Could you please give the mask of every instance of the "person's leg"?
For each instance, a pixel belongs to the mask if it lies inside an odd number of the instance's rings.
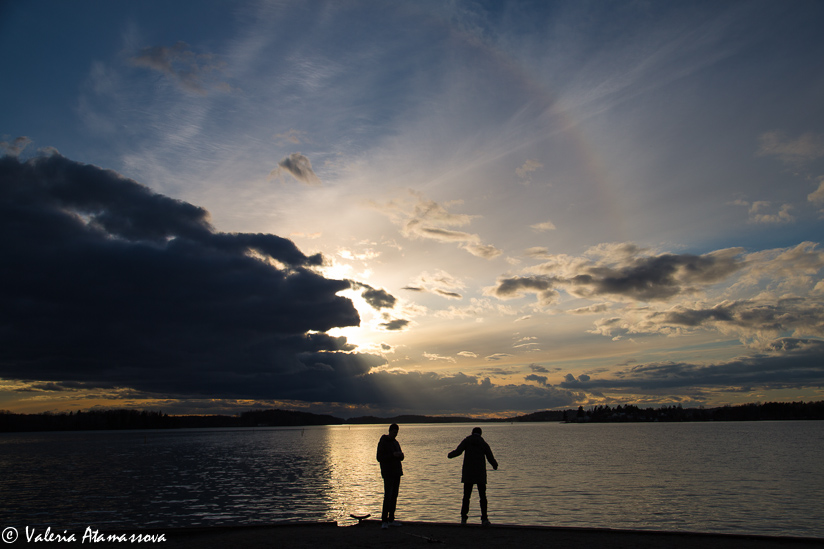
[[[401,479],[400,475],[392,478],[391,487],[389,506],[388,513],[388,520],[390,523],[395,521],[395,512],[398,498],[399,494],[399,487]]]
[[[487,500],[486,491],[486,485],[478,483],[478,489],[480,501],[481,513],[482,522],[488,520],[487,504],[488,504]]]
[[[462,522],[467,519],[471,495],[473,487],[473,483],[468,483],[464,483],[464,490],[461,511]]]
[[[391,495],[393,483],[391,478],[387,477],[384,477],[384,494],[382,510],[381,517],[381,522],[385,523],[389,521],[389,514]]]

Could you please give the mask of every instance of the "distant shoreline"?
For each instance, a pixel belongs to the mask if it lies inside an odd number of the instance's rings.
[[[0,410],[0,432],[77,431],[206,428],[302,427],[324,425],[341,425],[435,423],[508,423],[531,422],[596,423],[748,421],[823,420],[824,416],[824,401],[783,403],[771,402],[709,408],[684,408],[680,406],[665,406],[657,408],[640,408],[634,405],[595,406],[588,409],[543,411],[507,418],[477,418],[449,416],[402,415],[391,417],[366,416],[346,419],[300,411],[274,409],[249,411],[235,416],[217,415],[187,415],[173,416],[157,411],[119,409],[35,414],[18,414]]]

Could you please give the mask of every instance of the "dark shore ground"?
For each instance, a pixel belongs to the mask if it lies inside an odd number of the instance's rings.
[[[758,536],[626,530],[495,525],[488,527],[477,525],[461,526],[457,524],[412,522],[399,527],[383,530],[377,521],[364,521],[361,525],[339,526],[334,523],[296,523],[253,526],[143,530],[130,531],[125,534],[163,534],[166,541],[158,543],[144,542],[135,545],[178,549],[245,548],[324,549],[419,548],[425,547],[525,549],[550,547],[584,549],[624,548],[629,549],[663,548],[674,549],[708,549],[727,548],[746,549],[811,548],[824,549],[824,539],[771,536]],[[82,534],[77,534],[75,543],[58,543],[62,547],[112,547],[135,546],[128,541],[114,543],[81,541]],[[28,545],[24,537],[12,545]],[[101,532],[101,534],[122,534],[125,532]]]

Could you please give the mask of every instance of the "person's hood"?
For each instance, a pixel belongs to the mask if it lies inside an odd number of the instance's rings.
[[[482,446],[485,442],[482,436],[477,434],[471,434],[466,440],[467,445],[476,446]]]

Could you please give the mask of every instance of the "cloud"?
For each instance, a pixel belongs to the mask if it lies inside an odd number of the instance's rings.
[[[536,294],[541,306],[553,305],[559,295],[556,288],[562,288],[573,296],[591,299],[608,297],[615,300],[662,301],[684,294],[695,292],[698,287],[718,282],[744,267],[740,249],[725,249],[702,255],[676,254],[642,255],[643,251],[631,244],[619,245],[604,245],[591,249],[587,253],[588,257],[552,256],[548,262],[527,269],[534,275],[500,277],[495,286],[485,289],[485,293],[503,299],[517,298],[529,293]]]
[[[519,178],[524,179],[528,179],[532,173],[540,168],[545,167],[540,162],[533,160],[526,160],[523,165],[516,169],[515,171]]]
[[[227,83],[214,79],[212,74],[223,71],[225,63],[212,54],[197,54],[190,50],[188,44],[178,41],[173,47],[157,46],[144,48],[130,60],[133,65],[150,69],[165,75],[187,92],[201,94],[206,94],[210,87],[221,89],[227,91],[231,88]]]
[[[471,241],[476,239],[476,235],[464,232],[440,228],[426,227],[421,226],[416,228],[413,232],[423,237],[444,242],[464,242]],[[419,224],[416,222],[409,227],[413,227]]]
[[[538,259],[548,259],[552,257],[552,255],[546,247],[532,247],[525,250],[524,253],[527,257]]]
[[[432,274],[424,270],[412,283],[404,288],[406,290],[421,292],[430,292],[448,299],[462,299],[463,296],[457,290],[465,289],[465,283],[442,269]]]
[[[367,302],[371,306],[377,310],[384,308],[394,308],[397,301],[396,298],[384,290],[376,289],[367,284],[355,281],[348,281],[353,289],[361,289],[362,291],[361,295]]]
[[[462,299],[463,296],[460,293],[447,291],[445,290],[437,289],[433,292],[448,299]]]
[[[566,311],[570,314],[578,315],[591,314],[599,314],[605,312],[609,310],[609,305],[603,303],[599,304],[595,304],[590,306],[582,307]]]
[[[444,356],[433,353],[424,352],[423,355],[427,360],[434,361],[443,361],[455,363],[456,359],[453,357]]]
[[[552,230],[556,230],[556,226],[550,221],[543,222],[531,225],[529,226],[534,230],[539,232],[543,232]],[[528,250],[528,253],[534,253],[540,250],[539,248],[535,248]]]
[[[169,396],[269,398],[320,400],[331,397],[332,390],[386,362],[381,357],[356,352],[346,339],[323,333],[334,327],[358,326],[360,319],[351,301],[335,294],[349,287],[348,281],[326,279],[316,272],[324,258],[304,255],[291,241],[269,234],[223,233],[213,230],[205,209],[158,194],[111,171],[77,163],[56,154],[23,162],[8,156],[0,158],[0,253],[9,267],[0,270],[0,378],[60,384],[82,383],[87,387],[128,387],[140,392]]]
[[[538,383],[540,385],[546,386],[548,378],[545,376],[541,376],[534,374],[530,374],[523,378],[527,381],[534,381]]]
[[[556,301],[559,294],[553,287],[553,279],[541,276],[531,277],[517,277],[503,277],[498,279],[496,286],[484,290],[484,294],[494,296],[500,299],[510,299],[522,297],[525,294],[533,293],[537,295],[540,304],[546,306],[550,305]]]
[[[293,129],[291,129],[284,133],[275,134],[274,139],[279,142],[286,142],[294,144],[299,144],[306,139],[304,139],[305,132]]]
[[[790,223],[795,221],[795,217],[790,213],[793,208],[792,205],[786,204],[781,205],[777,211],[770,212],[771,203],[767,201],[756,201],[751,203],[741,200],[737,200],[734,204],[749,207],[749,223],[774,224]]]
[[[665,330],[675,327],[694,328],[701,327],[714,328],[726,333],[734,333],[746,339],[762,341],[787,333],[802,335],[824,337],[824,310],[818,301],[798,298],[783,298],[772,302],[761,300],[746,300],[731,302],[725,302],[709,308],[690,308],[679,306],[669,311],[649,313],[644,324],[647,329]]]
[[[485,259],[493,259],[501,255],[503,252],[494,246],[481,244],[470,243],[461,247],[473,255]]]
[[[698,389],[702,390],[715,389],[729,390],[736,387],[777,388],[795,388],[824,384],[824,340],[786,338],[776,340],[767,353],[741,357],[724,362],[703,365],[690,363],[666,362],[641,364],[615,372],[612,378],[592,378],[583,374],[577,378],[569,374],[557,387],[572,390],[599,391],[645,391]]]
[[[488,377],[482,378],[461,373],[451,376],[442,376],[429,372],[394,373],[379,371],[363,377],[363,382],[368,385],[360,390],[374,406],[385,414],[401,412],[436,415],[442,413],[484,413],[507,412],[514,410],[536,410],[556,408],[573,405],[579,395],[575,391],[529,384],[517,385],[494,385]]]
[[[298,181],[308,185],[315,186],[323,185],[320,178],[316,175],[308,158],[300,153],[293,153],[282,159],[278,164],[278,168],[274,170],[270,173],[270,177],[277,179],[285,172]]]
[[[404,319],[392,319],[378,325],[385,330],[390,331],[402,331],[408,327],[411,321]]]
[[[793,247],[761,251],[739,256],[740,268],[724,284],[702,293],[700,300],[686,300],[686,293],[679,294],[669,301],[669,307],[665,309],[658,303],[640,307],[608,308],[622,315],[597,320],[591,332],[616,339],[635,334],[661,334],[670,336],[705,330],[710,330],[737,337],[746,345],[761,348],[776,337],[790,335],[794,337],[824,336],[824,318],[820,311],[824,310],[821,294],[816,291],[822,283],[819,273],[824,269],[824,252],[818,250],[815,243],[805,242]],[[577,314],[580,310],[567,311]]]
[[[359,325],[358,313],[350,301],[336,293],[354,286],[351,281],[326,279],[315,271],[325,263],[320,255],[306,256],[290,241],[274,235],[218,232],[209,224],[207,210],[159,194],[117,173],[74,162],[57,154],[22,162],[10,156],[0,159],[0,251],[8,268],[0,271],[0,378],[22,382],[21,388],[33,391],[97,393],[113,399],[251,399],[262,402],[344,403],[374,410],[460,413],[539,409],[570,405],[578,395],[568,390],[530,385],[493,385],[488,378],[376,371],[387,362],[380,354],[359,353],[344,337],[333,337],[324,332],[332,328]],[[393,303],[390,294],[356,282],[372,305],[380,309]],[[405,319],[387,319],[382,328],[400,331],[410,324]],[[464,350],[460,357],[475,356]]]
[[[602,318],[594,322],[594,328],[588,331],[590,333],[597,334],[609,337],[616,341],[621,339],[632,331],[630,328],[630,321],[620,317],[613,317],[609,318]]]
[[[468,225],[475,216],[450,212],[448,208],[449,204],[444,205],[428,199],[413,190],[409,192],[415,198],[414,202],[400,200],[381,205],[371,203],[374,208],[388,217],[395,224],[400,227],[403,235],[411,239],[425,239],[445,243],[455,243],[473,255],[486,259],[492,259],[501,255],[502,251],[491,245],[483,243],[479,235],[452,228]]]
[[[817,189],[813,192],[808,195],[807,199],[818,207],[821,212],[824,212],[824,176],[819,178],[819,185]]]
[[[737,252],[720,251],[715,253],[698,256],[689,254],[682,255],[670,254],[635,258],[622,264],[614,265],[586,265],[574,278],[562,280],[565,286],[573,295],[581,297],[609,296],[644,301],[665,300],[680,294],[692,292],[695,285],[710,284],[721,280],[743,266],[737,256]]]
[[[777,131],[764,132],[760,137],[760,146],[758,154],[762,156],[777,156],[783,163],[791,165],[800,165],[824,157],[824,135],[817,135],[811,132],[805,133],[795,139],[788,138],[783,132]]]
[[[20,136],[10,141],[0,141],[0,152],[7,155],[16,156],[20,155],[32,142],[30,138],[24,136]]]
[[[798,291],[807,289],[815,280],[817,275],[824,266],[824,251],[818,250],[818,244],[813,242],[803,242],[793,247],[765,250],[748,254],[745,259],[746,267],[737,284],[741,286],[756,286],[765,284],[778,291]]]

